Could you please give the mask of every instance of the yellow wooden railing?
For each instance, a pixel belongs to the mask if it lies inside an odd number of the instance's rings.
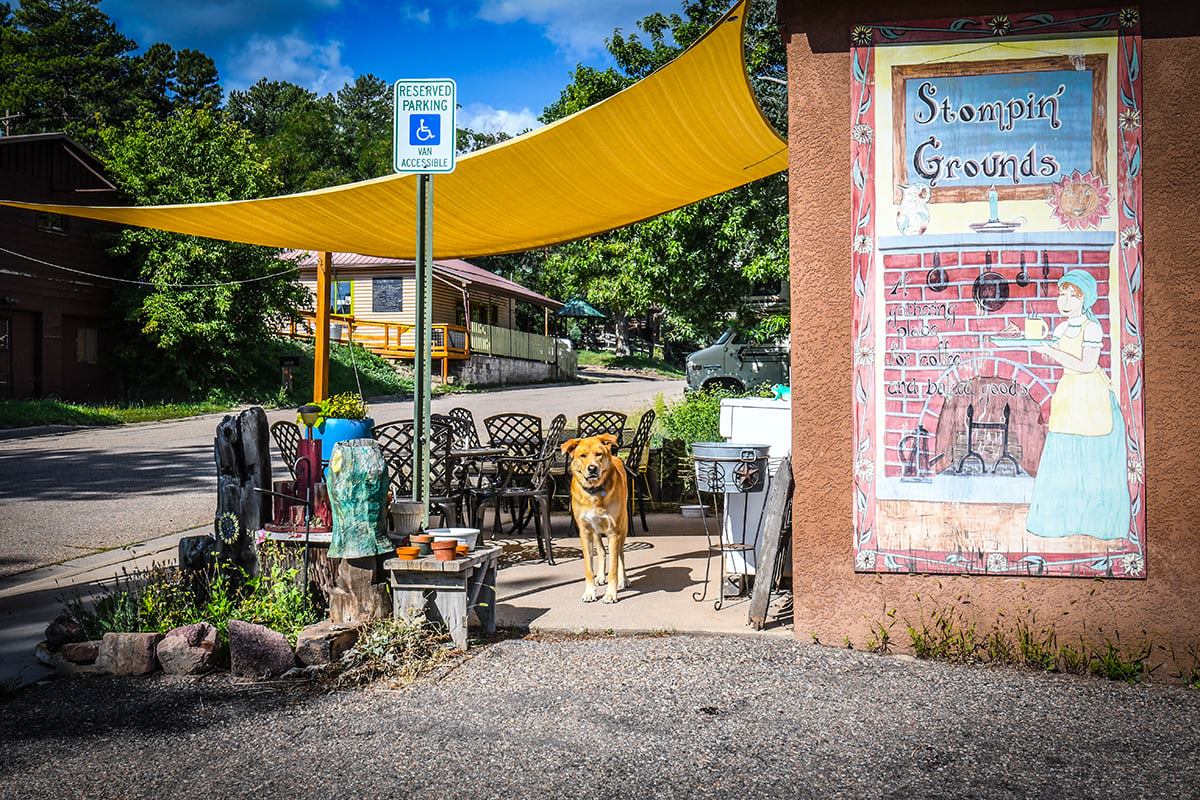
[[[356,343],[385,358],[400,360],[412,360],[415,356],[416,338],[415,325],[375,320],[360,320],[351,315],[332,315],[330,321],[330,341],[339,344]],[[448,360],[465,360],[470,358],[470,333],[465,327],[455,325],[440,324],[431,326],[431,358],[441,360],[443,379],[448,374]],[[313,339],[317,321],[313,313],[302,313],[299,320],[292,320],[284,332],[289,338],[307,340]]]

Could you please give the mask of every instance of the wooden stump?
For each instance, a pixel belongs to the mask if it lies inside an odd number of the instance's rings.
[[[239,566],[249,574],[256,572],[256,556],[254,548],[254,535],[270,518],[270,497],[254,490],[271,487],[271,459],[269,447],[269,431],[266,414],[261,407],[253,407],[242,412],[235,417],[227,415],[217,426],[214,449],[218,478],[215,530],[218,556],[221,561]]]

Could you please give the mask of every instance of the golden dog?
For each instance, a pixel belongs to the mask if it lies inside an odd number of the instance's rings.
[[[593,555],[598,555],[607,574],[607,587],[603,599],[605,603],[617,603],[617,591],[626,587],[626,576],[623,549],[628,530],[627,503],[628,484],[626,471],[622,461],[613,452],[618,440],[613,434],[602,434],[592,437],[569,440],[562,445],[562,451],[571,457],[570,472],[572,476],[571,491],[573,515],[579,531],[584,561],[585,589],[581,599],[585,604],[596,601],[596,582],[592,564]],[[602,536],[607,536],[609,540],[607,564]]]

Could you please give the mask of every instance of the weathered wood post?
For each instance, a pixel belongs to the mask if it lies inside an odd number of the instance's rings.
[[[227,415],[217,426],[214,451],[218,475],[216,516],[214,522],[217,555],[221,562],[237,565],[251,575],[257,571],[257,560],[254,545],[254,533],[271,519],[270,496],[254,490],[271,488],[271,462],[268,421],[263,408],[253,407],[235,416]]]
[[[381,570],[378,556],[392,551],[392,546],[386,535],[386,499],[389,483],[387,467],[380,446],[372,439],[356,439],[336,443],[329,465],[328,487],[333,516],[333,528],[329,553],[329,559],[337,559],[335,584],[329,595],[330,619],[336,623],[354,623],[367,622],[390,615],[389,587],[380,581]]]

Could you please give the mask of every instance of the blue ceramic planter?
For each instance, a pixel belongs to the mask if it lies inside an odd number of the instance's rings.
[[[371,431],[374,426],[374,420],[369,417],[362,420],[353,420],[338,418],[328,418],[313,429],[313,438],[322,440],[322,459],[327,462],[332,457],[334,446],[339,442],[353,439],[372,438]]]

